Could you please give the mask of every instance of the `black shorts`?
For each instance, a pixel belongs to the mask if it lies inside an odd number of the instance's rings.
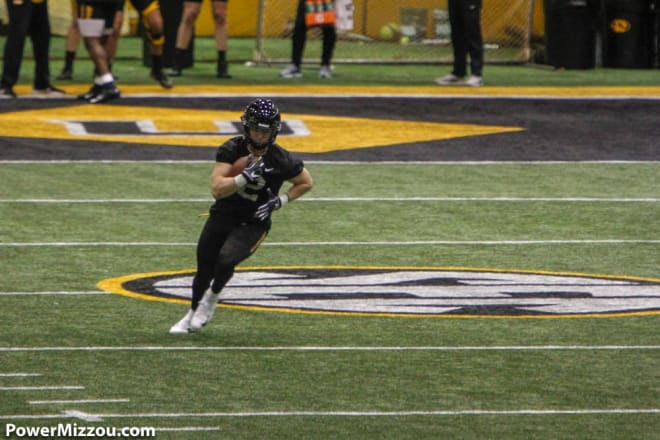
[[[145,16],[152,12],[153,10],[160,9],[160,5],[159,0],[130,0],[130,2],[133,6],[141,15]]]
[[[79,20],[91,19],[104,21],[104,28],[107,30],[113,28],[115,15],[121,5],[123,5],[123,0],[77,0],[77,11]]]

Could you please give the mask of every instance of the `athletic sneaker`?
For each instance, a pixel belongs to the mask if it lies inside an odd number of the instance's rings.
[[[150,76],[153,79],[160,84],[163,88],[168,89],[172,88],[173,84],[165,72],[161,71],[159,72],[151,71]]]
[[[120,92],[114,83],[109,83],[100,85],[96,93],[87,100],[90,103],[94,104],[106,102],[120,97]]]
[[[33,95],[36,95],[46,97],[58,97],[65,96],[65,91],[54,86],[50,84],[48,86],[42,89],[33,89]]]
[[[78,101],[79,100],[83,100],[87,101],[99,92],[101,86],[95,83],[94,83],[90,89],[86,92],[77,96]]]
[[[456,85],[463,84],[464,82],[464,77],[460,77],[453,74],[448,74],[446,76],[434,79],[434,82],[439,85]]]
[[[168,74],[170,77],[180,77],[183,75],[182,70],[182,69],[176,66],[172,66],[169,71]]]
[[[191,308],[181,320],[180,320],[170,328],[169,333],[174,335],[185,334],[190,333],[190,322],[194,313],[194,312]]]
[[[473,87],[479,87],[483,85],[483,78],[480,76],[472,75],[465,81],[465,85],[467,85]]]
[[[0,99],[12,99],[17,97],[17,96],[13,90],[13,88],[9,86],[5,86],[0,88]]]
[[[220,62],[222,63],[218,63],[218,69],[217,67],[216,77],[222,79],[229,79],[233,77],[228,72],[228,66],[226,62]]]
[[[73,71],[70,69],[68,69],[64,68],[60,74],[55,78],[58,80],[72,80],[73,78]]]
[[[288,66],[280,72],[280,76],[283,78],[289,79],[294,78],[300,78],[303,76],[301,71],[299,67],[292,64]]]
[[[330,66],[326,65],[321,65],[319,72],[319,78],[324,79],[330,79],[332,76]]]
[[[209,287],[200,301],[194,313],[190,322],[190,327],[191,331],[198,331],[211,320],[217,307],[217,303],[220,293],[213,293]]]

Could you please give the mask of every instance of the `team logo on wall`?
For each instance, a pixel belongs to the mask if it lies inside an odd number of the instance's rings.
[[[660,313],[660,279],[549,272],[505,271],[496,269],[371,267],[367,268],[335,267],[320,268],[290,267],[248,268],[237,271],[221,295],[220,307],[307,313],[452,317],[543,317],[643,315]],[[147,299],[189,303],[194,271],[162,273],[138,274],[101,281],[98,286],[109,292]]]

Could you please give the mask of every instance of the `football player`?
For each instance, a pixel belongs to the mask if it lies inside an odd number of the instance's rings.
[[[311,190],[313,183],[312,177],[300,159],[294,156],[275,142],[281,127],[280,111],[270,99],[256,99],[247,106],[241,118],[244,134],[228,140],[218,148],[211,178],[211,192],[215,200],[199,238],[197,248],[197,271],[193,281],[191,307],[184,317],[170,329],[170,334],[184,334],[200,330],[212,318],[222,289],[231,278],[237,265],[254,253],[265,238],[271,227],[271,214]],[[247,165],[234,176],[239,159]],[[280,190],[286,181],[292,184],[279,196]]]
[[[151,58],[151,77],[159,83],[164,88],[168,89],[173,87],[172,81],[168,77],[163,69],[163,48],[165,40],[163,29],[163,19],[160,10],[160,5],[158,0],[130,0],[131,3],[139,13],[146,28],[146,36],[149,42],[149,46]]]

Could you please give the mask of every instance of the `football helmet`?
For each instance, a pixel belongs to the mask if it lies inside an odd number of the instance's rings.
[[[244,113],[241,118],[244,131],[244,135],[253,148],[260,150],[265,149],[274,143],[277,136],[281,129],[281,116],[279,110],[271,100],[260,98],[251,102],[246,108]],[[269,135],[266,142],[259,143],[253,140],[250,135],[251,130],[268,131]]]

